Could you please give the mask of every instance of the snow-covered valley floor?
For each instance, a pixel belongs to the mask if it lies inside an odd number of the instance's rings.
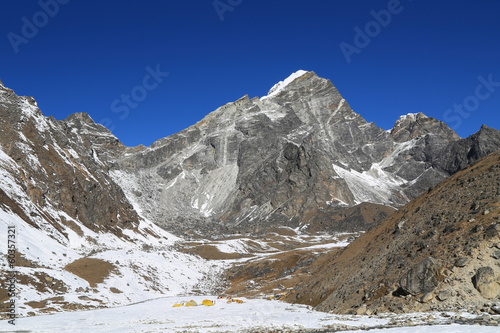
[[[0,321],[0,332],[90,332],[94,333],[109,332],[283,332],[299,332],[306,333],[372,329],[376,331],[382,327],[385,331],[397,333],[436,332],[471,332],[472,326],[452,324],[459,315],[470,320],[472,316],[468,313],[460,314],[421,313],[416,314],[368,316],[336,315],[315,311],[310,307],[268,299],[271,293],[291,290],[287,288],[276,290],[271,283],[267,293],[257,287],[254,298],[240,298],[244,303],[231,302],[212,296],[208,296],[201,289],[198,295],[185,296],[195,283],[208,282],[207,278],[197,276],[183,288],[177,286],[188,278],[174,276],[162,282],[173,290],[168,293],[126,289],[136,275],[129,271],[116,275],[111,275],[95,287],[93,292],[70,292],[63,295],[68,301],[84,303],[91,301],[76,296],[81,294],[115,300],[100,305],[108,308],[80,311],[57,307],[57,302],[50,298],[46,305],[54,308],[51,315],[31,308],[30,303],[22,302],[49,296],[50,292],[38,295],[27,286],[21,286],[18,313],[20,317],[16,319],[14,327],[6,320]],[[219,269],[227,268],[231,265],[271,260],[298,251],[317,254],[343,247],[356,236],[351,234],[337,235],[294,235],[288,236],[275,234],[260,240],[241,237],[215,241],[202,240],[178,242],[178,247],[168,247],[167,252],[172,251],[171,256],[150,264],[146,259],[153,258],[154,252],[142,251],[136,248],[125,251],[109,250],[93,254],[93,258],[122,263],[134,258],[144,266],[169,268],[176,271],[182,268],[204,271],[213,266]],[[215,306],[174,307],[174,305],[193,300],[200,304],[205,298],[214,302]],[[128,295],[128,301],[119,299],[112,293],[105,293],[110,288],[120,288],[127,292],[118,295]],[[498,327],[477,326],[473,328],[476,333],[498,332]],[[176,248],[218,258],[202,258],[175,251]],[[21,223],[17,223],[20,233],[25,236],[23,242],[27,241],[26,235],[32,234]],[[216,269],[207,275],[216,279],[221,277]],[[58,278],[58,266],[48,273]],[[29,242],[20,246],[35,248],[35,242]],[[267,281],[252,281],[266,287]],[[287,277],[278,281],[286,285]],[[35,312],[37,316],[30,316],[29,311]],[[184,256],[193,260],[184,262]],[[16,224],[17,220],[11,218],[11,223]],[[73,252],[66,250],[69,257]],[[283,246],[288,248],[284,251],[280,250]],[[19,266],[20,271],[28,269]]]
[[[365,316],[341,316],[314,311],[306,306],[288,304],[283,302],[257,299],[243,299],[244,303],[228,303],[223,299],[217,299],[213,296],[198,296],[194,297],[171,297],[152,300],[132,305],[106,309],[62,313],[17,319],[15,330],[26,332],[72,332],[115,333],[130,332],[295,332],[334,331],[388,327],[404,321],[418,325],[429,323],[436,324],[432,326],[383,328],[389,332],[399,333],[434,332],[469,332],[473,330],[477,333],[498,332],[498,327],[457,325],[443,325],[449,319],[439,314],[406,314],[398,317],[390,316],[371,317]],[[193,299],[199,304],[205,299],[215,300],[215,306],[173,307],[174,304]],[[0,332],[14,329],[5,321],[1,321]]]

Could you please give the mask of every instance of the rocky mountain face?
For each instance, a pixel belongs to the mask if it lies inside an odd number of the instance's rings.
[[[29,217],[27,222],[41,215],[54,223],[56,218],[50,215],[47,210],[60,210],[92,229],[102,229],[108,231],[117,227],[133,228],[139,224],[138,215],[126,198],[121,188],[110,178],[107,167],[98,157],[96,150],[117,151],[125,148],[106,128],[97,124],[85,113],[74,114],[62,121],[44,117],[32,97],[19,97],[10,89],[0,86],[1,128],[0,145],[4,155],[4,172],[10,172],[24,193],[10,193],[10,198],[19,203],[23,201],[20,196],[25,195],[26,204],[32,207],[21,207]],[[2,186],[3,195],[7,189]]]
[[[136,152],[119,155],[110,164],[111,175],[145,216],[167,229],[180,233],[193,231],[204,235],[239,232],[254,232],[278,225],[311,227],[315,230],[348,231],[367,229],[370,225],[361,214],[343,213],[347,209],[367,201],[378,217],[377,222],[388,215],[393,207],[399,207],[478,158],[499,149],[500,132],[484,127],[475,136],[462,140],[444,123],[420,113],[402,116],[391,131],[386,131],[366,121],[350,107],[330,81],[319,77],[313,72],[299,71],[273,87],[267,96],[251,98],[247,96],[219,108],[194,125],[176,134],[157,141],[149,147],[138,148]],[[332,222],[332,216],[337,216],[336,222]]]
[[[31,201],[40,207],[54,207],[92,228],[116,229],[137,227],[140,215],[170,231],[180,234],[197,234],[211,237],[238,232],[258,232],[277,225],[335,231],[355,231],[364,230],[377,223],[397,208],[475,160],[500,148],[500,132],[484,126],[477,134],[462,140],[442,122],[419,113],[402,116],[391,131],[387,131],[367,122],[350,107],[330,81],[319,77],[313,72],[298,71],[272,88],[266,97],[251,99],[247,96],[219,108],[194,125],[176,134],[156,141],[149,147],[126,148],[104,127],[95,123],[86,113],[74,114],[61,121],[44,117],[32,97],[17,97],[10,89],[1,86],[2,130],[0,142],[3,151],[17,164],[13,171]]]
[[[454,175],[401,208],[383,222],[355,240],[339,253],[332,254],[323,260],[329,263],[321,267],[298,285],[295,294],[288,296],[288,301],[310,304],[321,310],[343,313],[407,312],[452,309],[459,309],[500,312],[500,308],[494,306],[500,295],[500,152],[495,152]]]

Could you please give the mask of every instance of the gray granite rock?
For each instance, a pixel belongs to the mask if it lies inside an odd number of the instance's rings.
[[[495,299],[500,293],[500,286],[496,279],[496,275],[494,270],[491,267],[487,266],[486,267],[482,267],[478,269],[472,280],[475,288],[477,289],[484,298],[491,299]]]
[[[400,281],[400,288],[408,294],[414,295],[432,293],[430,292],[434,291],[439,284],[438,277],[439,276],[437,264],[433,258],[429,257],[424,260],[411,269],[403,275]]]
[[[128,178],[126,182],[115,177],[127,193],[132,193],[132,187],[150,195],[134,198],[146,216],[169,230],[178,231],[196,230],[204,234],[212,232],[259,231],[274,225],[288,225],[293,227],[329,221],[328,215],[361,202],[369,202],[398,207],[448,177],[455,169],[439,159],[454,160],[456,154],[443,154],[455,141],[458,147],[462,140],[442,122],[419,113],[402,116],[391,131],[386,131],[365,120],[353,110],[330,81],[319,77],[314,72],[305,72],[286,86],[272,89],[268,96],[251,99],[247,96],[219,108],[194,125],[174,135],[157,141],[150,147],[131,154],[123,155],[114,160],[112,174]],[[334,231],[351,230],[343,223],[336,227],[329,224]]]

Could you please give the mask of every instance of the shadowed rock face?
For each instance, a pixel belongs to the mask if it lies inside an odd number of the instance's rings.
[[[149,147],[126,148],[103,126],[95,124],[87,114],[79,113],[60,121],[43,117],[32,98],[19,97],[2,85],[2,120],[6,129],[0,142],[5,153],[25,166],[26,173],[38,181],[32,192],[33,198],[43,204],[48,200],[60,206],[71,216],[77,216],[86,223],[104,225],[126,224],[137,220],[137,211],[159,225],[176,233],[194,233],[216,237],[222,233],[244,231],[260,231],[276,225],[313,226],[313,230],[352,231],[364,229],[390,212],[384,206],[398,207],[476,159],[500,147],[499,131],[484,127],[475,136],[462,140],[442,122],[421,114],[401,116],[391,131],[386,131],[366,121],[350,107],[330,81],[318,77],[315,73],[300,71],[272,88],[268,96],[251,99],[247,96],[219,108],[194,125],[180,132],[157,141]],[[372,203],[370,218],[366,220],[361,210],[352,208],[364,202]],[[29,156],[36,156],[43,168],[37,168]],[[26,149],[34,153],[25,155]]]
[[[437,168],[442,169],[451,174],[452,174],[464,168],[469,164],[472,163],[482,157],[490,154],[499,150],[500,144],[500,140],[499,131],[489,127],[484,124],[478,132],[463,140],[450,142],[444,150],[442,156],[434,156],[433,165]]]

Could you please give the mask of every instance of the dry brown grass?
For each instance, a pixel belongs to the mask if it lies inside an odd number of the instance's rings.
[[[243,297],[253,297],[259,295],[273,295],[277,289],[293,289],[296,285],[308,280],[313,275],[323,267],[332,256],[339,252],[339,249],[330,249],[327,253],[317,254],[317,250],[299,249],[296,250],[280,253],[235,267],[227,273],[227,278],[230,283],[226,293]],[[255,281],[251,284],[249,281]]]
[[[65,270],[74,274],[83,279],[87,281],[91,287],[96,287],[97,283],[102,283],[109,275],[111,272],[116,271],[116,266],[106,261],[98,259],[92,258],[81,258],[65,266]]]
[[[181,252],[187,253],[191,252],[205,259],[210,260],[220,260],[237,259],[242,257],[242,255],[235,253],[229,253],[221,252],[216,246],[212,245],[204,245],[193,244],[189,247],[180,249]]]
[[[118,294],[122,293],[123,292],[118,289],[114,287],[111,287],[110,290],[112,292]]]

